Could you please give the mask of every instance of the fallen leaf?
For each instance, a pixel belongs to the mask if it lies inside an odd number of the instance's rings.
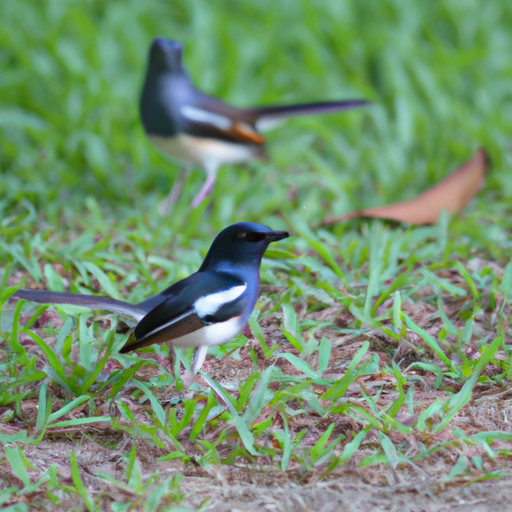
[[[321,225],[327,225],[356,218],[365,217],[380,218],[415,224],[432,224],[436,222],[442,210],[445,209],[452,213],[456,212],[463,208],[475,195],[482,188],[488,163],[488,158],[484,149],[479,148],[474,157],[465,163],[444,180],[422,194],[411,200],[381,207],[370,208],[348,213],[339,217],[327,217]]]

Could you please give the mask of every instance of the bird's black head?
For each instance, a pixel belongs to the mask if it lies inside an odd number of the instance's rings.
[[[213,242],[199,271],[215,269],[226,269],[240,267],[254,266],[258,269],[263,255],[266,249],[271,242],[277,241],[289,237],[289,233],[285,231],[275,231],[262,224],[250,223],[237,223],[226,228],[218,234]]]
[[[149,60],[149,64],[150,68],[156,71],[170,72],[171,73],[183,71],[182,58],[183,46],[178,42],[169,40],[162,38],[157,38],[153,40],[150,51]]]

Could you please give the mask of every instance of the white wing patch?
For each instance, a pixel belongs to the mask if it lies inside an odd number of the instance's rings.
[[[255,126],[257,131],[262,132],[268,131],[273,129],[278,126],[286,120],[284,116],[278,117],[280,116],[274,116],[270,115],[268,116],[263,116],[259,118],[256,122]]]
[[[227,130],[231,129],[232,125],[232,120],[225,116],[218,114],[213,113],[205,110],[187,105],[181,107],[180,111],[182,115],[192,121],[202,123],[211,124],[217,127],[222,130]]]
[[[197,300],[194,305],[194,308],[199,317],[203,318],[204,317],[213,314],[217,311],[224,305],[238,298],[247,288],[247,284],[245,282],[244,284],[219,292],[207,295]]]
[[[191,311],[190,310],[185,313],[157,327],[145,335],[144,338],[151,336],[156,333],[169,327],[190,315]]]

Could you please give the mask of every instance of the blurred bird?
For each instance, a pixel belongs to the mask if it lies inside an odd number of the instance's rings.
[[[182,45],[178,42],[157,38],[152,43],[149,55],[149,61],[140,102],[140,113],[145,132],[156,147],[164,153],[186,164],[202,166],[208,177],[191,204],[195,209],[210,192],[215,183],[218,170],[223,164],[244,162],[253,157],[267,159],[263,148],[265,140],[259,132],[273,127],[283,119],[291,116],[332,113],[370,104],[367,100],[351,100],[249,108],[237,108],[201,92],[195,88],[182,62]],[[162,214],[167,213],[171,204],[176,201],[184,175],[182,171],[167,199]]]
[[[228,342],[244,329],[255,306],[259,293],[260,276],[259,269],[264,252],[270,243],[289,237],[286,231],[274,231],[264,225],[252,223],[239,223],[227,227],[217,235],[198,271],[161,292],[136,305],[104,297],[78,294],[21,289],[11,296],[16,299],[23,299],[38,303],[67,304],[113,312],[134,318],[138,323],[127,342],[119,351],[124,353],[157,343],[169,342],[175,347],[195,347],[192,369],[194,373],[201,368],[209,346],[217,346]]]

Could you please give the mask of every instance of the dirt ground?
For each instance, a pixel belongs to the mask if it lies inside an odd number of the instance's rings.
[[[50,430],[38,445],[25,444],[23,453],[37,470],[28,473],[35,478],[53,463],[58,467],[60,476],[72,486],[70,453],[75,452],[83,481],[93,496],[100,496],[101,510],[111,510],[112,500],[130,501],[130,490],[113,486],[98,474],[105,473],[121,481],[126,467],[126,453],[135,445],[143,477],[147,478],[159,470],[162,477],[181,475],[180,490],[184,495],[181,507],[219,512],[326,512],[389,511],[412,512],[512,510],[512,465],[507,454],[512,452],[512,443],[497,441],[491,447],[499,456],[490,458],[480,446],[460,443],[453,431],[461,431],[467,436],[484,431],[510,431],[509,419],[512,415],[512,390],[489,383],[476,386],[471,400],[440,434],[416,431],[408,435],[393,431],[388,436],[401,452],[417,453],[446,441],[446,447],[439,448],[412,464],[400,463],[395,470],[386,464],[377,464],[361,467],[361,461],[379,447],[377,434],[370,431],[361,446],[347,464],[324,475],[325,466],[307,470],[299,463],[291,460],[286,471],[280,471],[270,457],[258,457],[253,465],[239,458],[229,465],[214,464],[207,466],[176,460],[161,462],[158,458],[169,454],[173,447],[161,448],[151,441],[133,436],[108,424]],[[335,318],[334,326],[316,334],[331,339],[332,351],[329,368],[324,373],[324,378],[337,379],[344,375],[351,360],[364,342],[370,341],[370,349],[364,359],[379,354],[379,370],[395,361],[399,362],[409,386],[414,386],[415,414],[411,415],[404,405],[396,418],[404,425],[412,425],[420,412],[437,399],[447,400],[448,392],[434,389],[434,377],[431,373],[405,369],[413,361],[436,359],[419,336],[411,332],[398,344],[379,330],[371,330],[357,337],[339,333],[340,329],[353,323],[354,318],[338,306],[308,314],[308,318],[319,321]],[[261,370],[273,363],[286,375],[297,375],[299,371],[283,358],[265,358],[256,339],[246,330],[249,341],[240,351],[240,360],[225,356],[221,361],[209,356],[203,370],[236,396],[237,386],[253,372],[249,349],[256,351]],[[302,447],[311,448],[332,421],[336,423],[332,436],[343,434],[347,437],[334,451],[339,456],[344,447],[363,427],[365,423],[347,415],[324,417],[301,413],[289,419],[290,434],[295,435],[307,428]],[[361,398],[362,392],[377,397],[377,406],[383,407],[396,398],[396,385],[390,376],[380,371],[359,379],[349,387],[345,396],[347,400]],[[0,424],[0,433],[11,434],[28,429],[36,421],[38,394],[21,402],[21,413]],[[403,309],[423,329],[435,337],[443,326],[433,307],[420,302],[416,304],[404,304]],[[265,338],[281,345],[283,351],[295,352],[279,330],[283,319],[277,314],[267,315],[262,323]],[[470,358],[478,354],[476,340],[494,332],[489,316],[476,319],[474,341],[465,346],[465,355]],[[140,424],[149,424],[148,405],[131,399],[128,385],[120,397]],[[484,472],[474,468],[450,479],[449,472],[462,454],[469,462],[473,456],[482,457]],[[52,339],[43,333],[46,325],[58,323],[59,317],[48,310],[33,328],[51,345]],[[445,312],[455,325],[460,322],[457,315],[464,304],[445,297]],[[0,488],[21,484],[4,463],[0,465]],[[45,494],[36,492],[18,499],[39,506],[33,510],[48,510]],[[147,381],[161,370],[149,365],[140,368],[135,377],[141,381]],[[197,447],[188,440],[189,426],[178,438],[187,454],[197,454]],[[96,414],[116,414],[99,395],[96,399]],[[217,427],[205,433],[205,438],[214,441],[229,424],[221,421]],[[29,338],[19,340],[30,352],[39,353],[39,349]],[[141,357],[150,358],[164,367],[168,362],[165,357],[142,353]],[[85,417],[86,409],[80,408],[60,420]],[[57,387],[53,387],[55,410],[64,404]],[[233,445],[218,445],[220,459],[231,451]],[[155,393],[163,403],[169,403],[169,395],[158,389]],[[0,407],[0,418],[15,408],[13,404]],[[485,371],[488,376],[501,370],[491,363]],[[46,363],[42,352],[37,368],[42,369]],[[277,415],[271,428],[282,428]],[[315,367],[317,355],[306,360]],[[299,319],[303,320],[307,314],[298,308]],[[63,501],[63,511],[74,504]],[[189,399],[190,392],[186,389],[180,393]],[[490,474],[497,471],[499,478],[489,478]],[[451,383],[456,392],[461,384]]]
[[[300,470],[282,473],[273,466],[242,465],[212,467],[208,470],[178,461],[157,465],[165,475],[184,475],[179,484],[184,497],[181,507],[206,510],[214,512],[369,512],[413,512],[470,511],[475,512],[512,510],[512,469],[507,470],[505,478],[476,482],[474,476],[458,478],[448,481],[441,477],[403,470],[393,471],[387,466],[375,466],[362,471],[354,461],[321,481],[306,474],[300,475]],[[105,472],[115,477],[124,469],[123,452],[132,440],[114,435],[110,441],[120,440],[118,449],[108,449],[94,440],[82,438],[78,447],[70,440],[45,440],[37,446],[28,446],[25,454],[33,464],[42,469],[53,463],[59,463],[62,476],[71,483],[71,475],[68,462],[71,449],[75,450],[85,486],[106,497],[101,510],[110,510],[111,499],[126,500],[128,494],[109,485],[95,474]],[[144,476],[150,476],[155,466],[155,458],[163,454],[149,441],[136,440]],[[439,463],[435,473],[441,470]]]
[[[461,485],[457,482],[452,486],[436,490],[435,495],[430,488],[437,484],[420,480],[389,486],[377,486],[363,483],[357,476],[348,474],[327,482],[320,482],[303,486],[289,485],[271,487],[254,484],[233,486],[227,485],[209,494],[211,506],[205,509],[216,512],[257,512],[261,511],[276,512],[395,512],[419,512],[464,511],[481,512],[493,510],[512,510],[510,503],[510,478],[498,481],[475,483],[469,486]]]

